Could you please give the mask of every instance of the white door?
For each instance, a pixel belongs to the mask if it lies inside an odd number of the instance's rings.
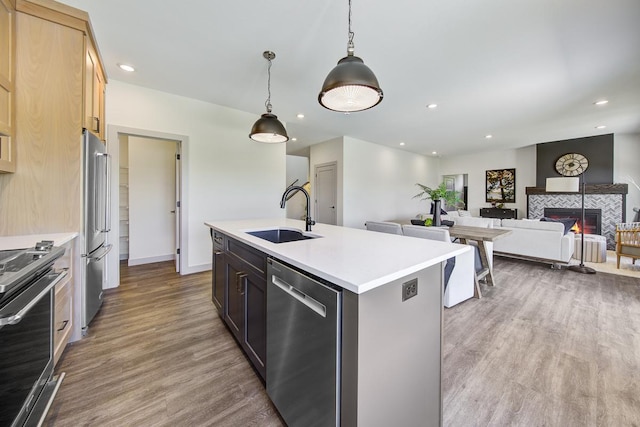
[[[315,166],[315,207],[316,205],[315,221],[319,223],[337,225],[337,163],[332,163]]]
[[[129,238],[130,242],[129,253],[129,265],[135,265],[156,262],[174,260],[176,256],[176,170],[176,159],[177,141],[129,136]]]

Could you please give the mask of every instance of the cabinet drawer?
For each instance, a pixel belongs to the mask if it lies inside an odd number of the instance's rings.
[[[266,255],[263,253],[247,245],[233,239],[230,238],[226,239],[228,252],[233,254],[255,268],[259,272],[266,275]]]

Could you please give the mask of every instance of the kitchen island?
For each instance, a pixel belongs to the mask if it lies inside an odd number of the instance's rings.
[[[204,223],[211,228],[214,245],[213,300],[219,294],[217,310],[233,331],[238,326],[237,339],[254,364],[256,359],[268,367],[279,355],[260,350],[261,340],[256,338],[256,319],[269,317],[266,307],[266,287],[256,284],[261,280],[268,281],[266,264],[272,259],[283,263],[315,280],[340,290],[339,352],[337,356],[338,398],[336,423],[344,426],[441,425],[442,414],[441,387],[442,291],[443,272],[441,264],[449,258],[471,250],[468,246],[445,243],[349,228],[318,224],[307,235],[314,238],[284,243],[274,243],[247,233],[272,229],[291,229],[304,230],[305,222],[288,219],[262,219],[264,220],[214,221]],[[238,322],[228,315],[239,295],[244,298],[244,321]],[[301,396],[297,405],[315,409],[313,396]],[[262,374],[269,390],[270,385],[269,368]],[[226,260],[222,269],[215,256],[222,256]],[[264,327],[265,342],[271,340]],[[220,291],[220,282],[225,282],[224,290]],[[262,289],[263,301],[256,289]],[[243,264],[237,262],[244,257]]]

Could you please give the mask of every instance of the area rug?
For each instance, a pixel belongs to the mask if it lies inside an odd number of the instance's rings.
[[[603,263],[584,262],[585,265],[594,269],[598,272],[601,272],[640,278],[640,260],[636,261],[635,266],[632,262],[632,259],[627,257],[621,257],[620,268],[616,268],[617,259],[615,251],[607,250],[607,261]],[[579,264],[579,261],[572,259],[570,264]]]

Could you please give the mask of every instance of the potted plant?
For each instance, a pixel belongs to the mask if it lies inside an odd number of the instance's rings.
[[[447,190],[445,182],[443,182],[438,187],[432,188],[419,183],[415,183],[422,191],[414,196],[413,198],[420,198],[420,200],[426,200],[430,199],[434,202],[433,211],[433,226],[441,226],[440,216],[441,212],[441,201],[444,200],[448,205],[453,205],[461,201],[456,192],[452,190]]]

